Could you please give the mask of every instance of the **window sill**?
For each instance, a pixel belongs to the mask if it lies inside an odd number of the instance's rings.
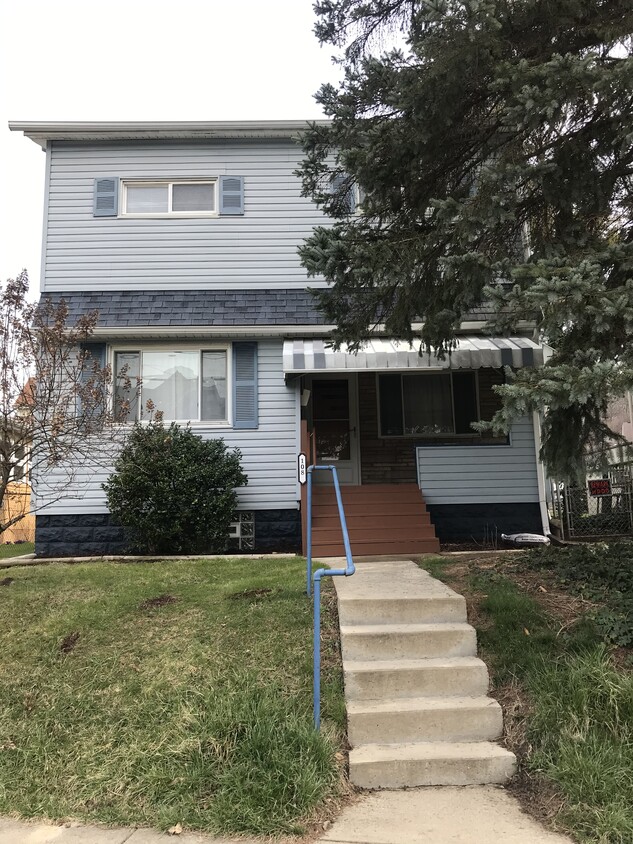
[[[512,443],[506,439],[495,442],[478,442],[474,441],[470,438],[456,439],[450,440],[441,440],[436,442],[422,441],[418,440],[414,444],[416,448],[432,448],[445,447],[449,448],[458,447],[464,447],[480,449],[489,448],[498,449],[496,448],[511,447]]]
[[[118,215],[118,219],[204,219],[217,218],[221,216],[218,212],[174,212],[170,213],[122,213]]]
[[[232,431],[236,429],[227,421],[218,422],[198,420],[179,420],[163,419],[162,422],[164,425],[168,426],[174,423],[182,427],[188,426],[193,429],[200,428],[212,428],[220,430]],[[152,420],[146,419],[139,420],[133,419],[123,421],[114,421],[113,424],[121,428],[126,428],[138,422],[142,425],[146,425],[150,424]]]

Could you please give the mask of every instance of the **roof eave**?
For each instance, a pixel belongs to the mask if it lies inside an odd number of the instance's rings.
[[[44,149],[49,141],[103,141],[126,140],[227,140],[254,139],[290,139],[305,131],[310,124],[329,125],[329,120],[275,120],[271,121],[215,121],[211,122],[191,121],[180,122],[170,121],[57,121],[49,122],[27,121],[9,121],[9,130],[21,132]]]

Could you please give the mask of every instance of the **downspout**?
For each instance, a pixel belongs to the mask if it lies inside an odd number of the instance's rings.
[[[550,534],[549,516],[547,508],[545,470],[540,458],[541,443],[540,420],[540,414],[534,410],[532,415],[534,438],[538,493],[539,497],[539,505],[543,529],[543,534],[546,536]]]

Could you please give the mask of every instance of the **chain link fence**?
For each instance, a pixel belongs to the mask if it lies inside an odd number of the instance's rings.
[[[564,539],[573,539],[624,536],[633,536],[633,463],[625,463],[611,466],[607,472],[587,476],[584,486],[552,482],[552,516],[559,522]]]

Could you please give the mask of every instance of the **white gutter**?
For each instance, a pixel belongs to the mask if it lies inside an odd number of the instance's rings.
[[[306,130],[310,124],[329,125],[330,120],[288,120],[260,121],[247,120],[243,121],[91,121],[54,121],[50,122],[30,121],[9,121],[10,131],[20,131],[45,149],[47,141],[88,141],[143,140],[153,139],[160,140],[182,139],[189,140],[269,138],[274,139],[289,139]]]
[[[93,335],[99,337],[168,335],[173,336],[189,335],[202,336],[235,335],[243,336],[248,335],[256,336],[275,337],[291,336],[296,337],[320,337],[330,335],[337,326],[333,324],[320,325],[308,324],[300,325],[294,324],[237,326],[233,325],[224,325],[210,326],[204,325],[197,325],[164,326],[158,325],[126,326],[99,326],[94,329]],[[460,325],[459,332],[476,332],[481,330],[482,322],[465,322]],[[370,337],[387,336],[383,325],[378,325]],[[423,323],[411,325],[414,331],[419,331],[423,327]]]
[[[541,441],[540,414],[535,411],[532,415],[534,435],[535,452],[537,476],[537,482],[539,497],[539,504],[543,529],[543,534],[546,536],[550,534],[549,515],[547,508],[546,495],[546,483],[544,466],[540,459]]]
[[[330,325],[321,326],[307,325],[287,325],[265,326],[260,325],[242,326],[229,325],[217,326],[207,326],[203,325],[191,326],[186,325],[176,326],[155,326],[97,326],[92,333],[91,337],[100,339],[104,338],[161,337],[189,337],[194,338],[203,337],[261,337],[272,338],[318,336],[329,335],[336,326]]]

